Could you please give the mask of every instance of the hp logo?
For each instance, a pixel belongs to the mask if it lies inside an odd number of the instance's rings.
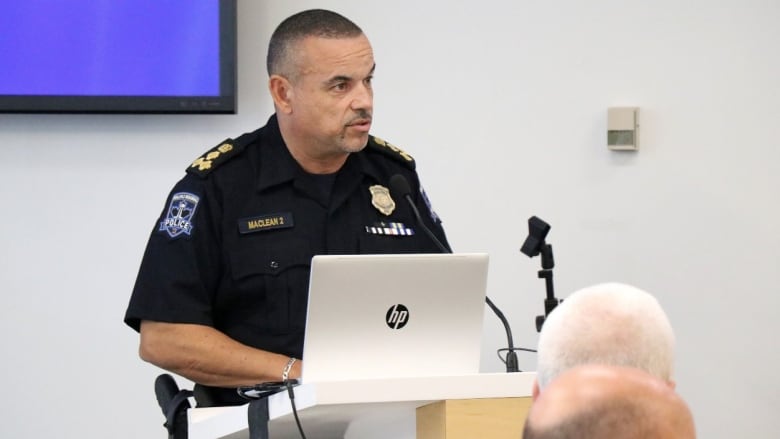
[[[386,314],[386,324],[392,329],[400,329],[404,327],[407,323],[409,318],[409,312],[406,306],[402,304],[396,304],[389,308]]]

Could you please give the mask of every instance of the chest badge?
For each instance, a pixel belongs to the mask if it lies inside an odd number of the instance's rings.
[[[369,187],[369,190],[372,196],[371,204],[383,214],[389,216],[394,210],[396,206],[395,202],[391,197],[388,188],[380,185],[374,185]]]

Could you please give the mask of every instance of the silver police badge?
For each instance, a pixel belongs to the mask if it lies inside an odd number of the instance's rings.
[[[374,185],[369,187],[369,190],[372,196],[372,205],[384,215],[389,216],[394,210],[396,206],[395,202],[391,197],[388,188],[380,185]]]

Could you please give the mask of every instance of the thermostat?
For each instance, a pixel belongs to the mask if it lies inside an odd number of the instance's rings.
[[[638,107],[610,107],[608,111],[607,145],[610,150],[622,150],[633,151],[638,150]]]

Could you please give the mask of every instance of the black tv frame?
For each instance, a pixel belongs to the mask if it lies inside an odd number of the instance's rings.
[[[237,0],[219,0],[220,58],[220,96],[95,96],[73,95],[0,95],[0,113],[101,113],[130,114],[236,114],[237,107]]]

